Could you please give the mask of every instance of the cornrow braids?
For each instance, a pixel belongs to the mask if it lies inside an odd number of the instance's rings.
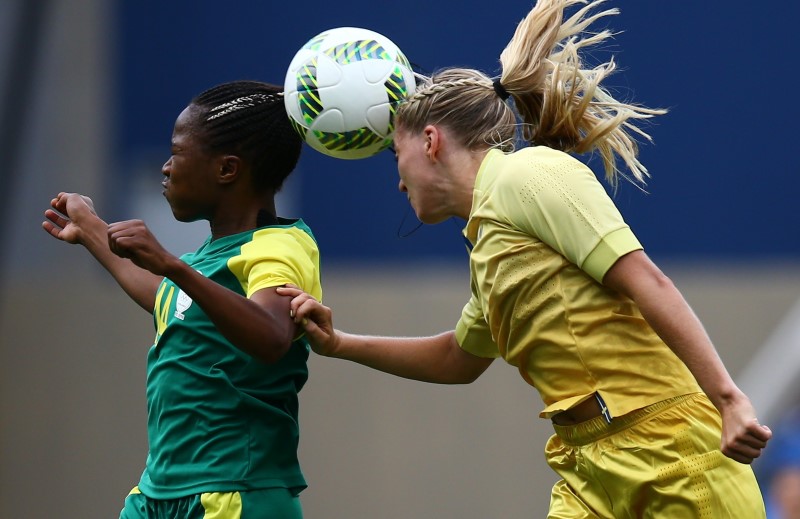
[[[281,97],[283,93],[275,94],[253,94],[237,98],[231,101],[212,108],[209,112],[214,114],[207,117],[205,121],[210,121],[224,116],[233,111],[253,107],[264,102],[272,102]]]
[[[293,128],[285,111],[282,88],[276,85],[255,81],[235,81],[214,86],[198,95],[189,103],[198,109],[198,130],[206,145],[213,151],[237,155],[249,164],[253,172],[254,188],[260,192],[266,190],[279,191],[288,175],[294,170],[299,159],[302,143],[301,138]]]

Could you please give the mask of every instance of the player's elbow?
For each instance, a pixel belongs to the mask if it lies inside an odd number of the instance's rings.
[[[481,358],[462,351],[458,354],[459,360],[451,366],[449,374],[450,379],[449,384],[470,384],[479,378],[486,370],[491,363],[493,359]]]
[[[470,384],[477,380],[481,374],[481,372],[475,373],[469,372],[467,373],[462,373],[451,382],[451,384],[458,385],[463,385]]]
[[[293,339],[290,333],[277,333],[273,328],[272,333],[262,330],[258,333],[251,334],[245,337],[241,337],[239,341],[234,343],[237,347],[254,358],[266,364],[275,364],[285,357],[292,346]]]
[[[267,341],[251,349],[250,354],[262,362],[268,364],[275,364],[285,357],[291,346],[291,341]]]

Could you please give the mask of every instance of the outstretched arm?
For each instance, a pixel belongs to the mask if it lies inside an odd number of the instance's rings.
[[[150,313],[153,312],[157,288],[162,278],[113,253],[109,246],[108,225],[95,212],[91,198],[74,193],[62,193],[51,200],[51,209],[45,210],[45,220],[42,225],[44,230],[56,238],[67,243],[83,245],[112,276],[126,293],[140,306]]]
[[[635,301],[648,323],[664,341],[688,367],[702,388],[720,412],[723,423],[721,451],[727,456],[742,463],[750,463],[759,456],[772,434],[768,427],[759,424],[750,400],[735,384],[722,362],[710,339],[699,320],[675,286],[648,257],[642,250],[630,253],[620,258],[604,277],[604,284]]]
[[[331,309],[295,287],[288,286],[276,289],[279,294],[292,296],[291,314],[295,321],[304,327],[315,352],[322,355],[349,360],[396,376],[433,383],[454,384],[470,383],[479,377],[488,367],[494,359],[477,357],[462,350],[456,341],[454,332],[450,331],[430,337],[386,337],[349,334],[333,328]]]
[[[56,238],[69,243],[83,245],[114,278],[130,297],[149,312],[153,313],[157,288],[165,276],[172,280],[202,308],[223,335],[238,348],[268,363],[277,361],[285,354],[297,332],[297,328],[289,315],[289,297],[277,295],[274,288],[259,290],[248,299],[206,278],[163,248],[141,220],[133,220],[108,224],[98,217],[89,198],[73,193],[61,193],[51,201],[52,209],[46,211],[43,228]]]

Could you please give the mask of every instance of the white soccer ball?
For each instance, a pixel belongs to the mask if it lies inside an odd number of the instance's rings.
[[[412,68],[405,56],[393,42],[381,34],[363,28],[341,27],[323,32],[313,38],[297,52],[289,66],[284,84],[284,99],[287,112],[296,129],[311,147],[329,156],[346,159],[358,159],[371,156],[387,148],[391,143],[394,130],[394,115],[398,105],[415,92],[415,80]]]

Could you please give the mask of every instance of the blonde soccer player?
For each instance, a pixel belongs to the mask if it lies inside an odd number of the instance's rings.
[[[466,221],[463,232],[470,249],[471,295],[454,330],[430,337],[402,338],[360,336],[333,329],[331,310],[298,289],[286,288],[277,292],[294,296],[291,315],[304,326],[316,351],[324,355],[351,360],[398,376],[436,383],[469,383],[481,375],[497,356],[517,367],[521,376],[538,391],[544,404],[539,416],[552,421],[554,433],[545,447],[547,463],[561,477],[552,489],[549,518],[764,518],[763,499],[750,465],[770,440],[771,431],[759,422],[751,402],[733,382],[698,318],[668,277],[652,262],[593,172],[572,154],[599,153],[604,163],[606,180],[613,186],[622,175],[642,183],[648,172],[637,157],[636,137],[649,138],[636,123],[664,112],[617,100],[600,83],[614,68],[613,60],[591,70],[582,64],[582,52],[610,38],[609,31],[590,32],[586,29],[596,20],[616,13],[616,9],[596,10],[602,1],[540,0],[521,23],[501,56],[502,74],[494,79],[476,70],[452,67],[425,79],[397,112],[395,144],[400,183],[420,221],[433,225],[455,216]],[[530,146],[515,150],[519,130]]]

